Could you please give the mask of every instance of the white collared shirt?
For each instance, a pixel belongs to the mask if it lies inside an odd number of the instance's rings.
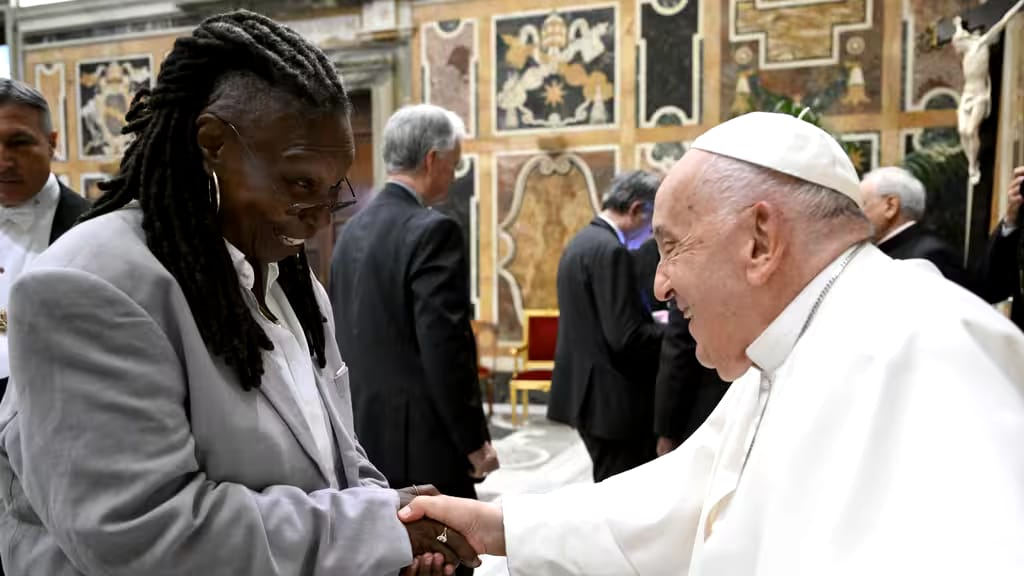
[[[255,278],[253,268],[241,251],[225,239],[225,244],[245,294],[246,304],[274,346],[273,350],[263,351],[269,362],[268,371],[287,383],[310,429],[325,470],[329,471],[329,481],[332,488],[338,488],[335,464],[334,443],[324,404],[317,385],[314,365],[302,326],[278,282],[279,269],[276,263],[269,264],[266,276],[265,293],[266,306],[279,322],[275,323],[264,317],[252,292]]]
[[[746,349],[747,356],[760,371],[770,378],[786,359],[796,344],[816,302],[829,282],[842,268],[842,263],[857,246],[853,246],[845,251],[813,278],[764,331]]]
[[[911,221],[907,222],[891,231],[877,243],[880,245],[889,240],[893,238],[899,234],[917,223],[916,219]]]
[[[625,246],[627,242],[623,233],[615,223],[611,220],[600,214],[597,216],[600,218],[610,226],[611,226],[617,237],[620,243]]]
[[[16,207],[10,208],[0,207],[0,308],[7,308],[10,288],[22,271],[43,251],[48,247],[53,221],[60,195],[60,190],[56,177],[51,173],[41,190],[31,199]],[[10,375],[6,332],[0,332],[0,378],[5,378]]]

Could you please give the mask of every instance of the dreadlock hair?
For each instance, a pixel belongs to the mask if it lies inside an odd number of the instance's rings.
[[[188,36],[178,38],[162,66],[154,88],[140,90],[133,99],[122,133],[134,136],[123,157],[117,176],[100,186],[104,193],[82,220],[112,212],[137,199],[143,212],[143,226],[148,247],[180,284],[207,347],[234,369],[244,390],[260,386],[263,369],[262,350],[273,350],[273,345],[246,306],[242,290],[223,241],[196,133],[196,118],[217,94],[225,79],[240,75],[254,76],[296,98],[306,110],[350,113],[351,103],[335,69],[323,53],[292,30],[264,16],[247,11],[238,11],[207,18]],[[302,326],[310,349],[321,369],[326,365],[324,319],[315,297],[308,263],[304,251],[279,263],[279,282]]]

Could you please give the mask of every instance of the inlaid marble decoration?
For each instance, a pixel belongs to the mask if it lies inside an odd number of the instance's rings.
[[[937,47],[932,46],[928,28],[935,25],[940,19],[964,12],[981,3],[977,0],[902,0],[903,14],[903,44],[902,48],[903,62],[903,110],[908,111],[930,109],[954,109],[958,106],[960,88],[963,83],[960,60],[950,43]]]
[[[841,135],[840,140],[844,143],[847,152],[859,176],[863,177],[863,175],[879,166],[880,146],[880,132],[865,132],[863,133],[846,133]]]
[[[635,164],[637,169],[649,171],[665,176],[682,157],[689,148],[690,142],[670,142],[646,143],[635,145],[636,159]]]
[[[479,279],[479,240],[478,155],[464,154],[456,170],[455,178],[450,186],[447,200],[435,208],[457,221],[463,233],[464,244],[469,264],[469,283],[472,303],[474,307],[475,317],[479,317],[480,284]]]
[[[702,58],[700,26],[701,22],[700,2],[696,0],[640,0],[637,5],[639,27],[637,44],[638,56],[637,101],[639,126],[646,127],[665,125],[686,125],[700,123]]]
[[[83,196],[90,200],[94,200],[100,197],[103,192],[99,189],[98,184],[112,178],[109,174],[99,172],[81,173],[80,180],[80,186],[78,192]]]
[[[495,132],[501,133],[556,129],[609,127],[617,124],[617,3],[609,6],[564,7],[538,12],[497,16],[493,18],[493,92]]]
[[[556,278],[559,259],[566,244],[580,230],[590,222],[599,209],[601,195],[610,183],[618,168],[618,147],[603,147],[549,153],[539,152],[500,154],[495,157],[496,273],[495,281],[500,338],[504,343],[521,341],[523,310],[537,308],[557,308]]]
[[[67,101],[65,71],[64,62],[53,62],[51,63],[39,63],[34,66],[34,81],[36,89],[44,96],[50,108],[52,122],[54,128],[57,132],[57,141],[53,159],[58,162],[68,161],[67,132]]]
[[[110,59],[84,60],[77,63],[76,83],[78,92],[79,159],[111,159],[119,157],[125,152],[129,139],[120,133],[125,123],[125,116],[136,92],[141,88],[150,86],[152,79],[152,58],[149,54]]]
[[[880,0],[729,0],[729,11],[722,20],[721,106],[725,115],[730,117],[754,110],[771,110],[775,99],[783,95],[822,114],[850,114],[879,113],[881,109],[881,83],[883,4]]]
[[[478,37],[478,25],[475,18],[451,21],[429,22],[421,26],[421,64],[423,76],[423,102],[435,104],[455,112],[464,122],[469,138],[476,135]]]

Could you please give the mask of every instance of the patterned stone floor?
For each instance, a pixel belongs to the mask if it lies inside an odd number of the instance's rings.
[[[577,433],[569,427],[548,421],[544,416],[546,407],[542,405],[531,405],[531,414],[527,423],[519,427],[512,427],[509,417],[511,412],[508,404],[496,404],[491,422],[492,439],[502,467],[477,487],[479,499],[487,501],[499,501],[509,494],[538,493],[547,492],[565,485],[592,481],[591,462],[583,444]],[[475,571],[475,576],[504,576],[508,574],[504,558],[484,557],[484,564]]]

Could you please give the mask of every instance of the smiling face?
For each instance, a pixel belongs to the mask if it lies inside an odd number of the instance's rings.
[[[753,246],[751,208],[734,217],[722,218],[715,203],[715,192],[702,183],[703,172],[714,156],[698,150],[691,150],[672,170],[661,186],[655,200],[653,226],[661,257],[655,281],[655,295],[662,300],[675,299],[677,306],[690,321],[690,330],[697,343],[697,359],[706,367],[715,368],[723,379],[735,380],[751,366],[745,350],[759,332],[754,325],[757,317],[750,308],[753,291],[748,274]]]
[[[50,162],[56,142],[56,132],[46,133],[43,129],[42,111],[23,104],[0,104],[0,205],[7,207],[17,206],[32,198],[40,191],[50,174]]]
[[[245,254],[248,259],[264,264],[276,262],[298,253],[303,241],[311,238],[332,221],[327,205],[338,200],[339,191],[348,191],[342,182],[354,160],[354,140],[347,115],[341,112],[316,113],[302,112],[300,107],[287,106],[249,117],[259,121],[233,120],[209,113],[201,115],[198,121],[200,146],[203,150],[208,171],[216,172],[220,193],[219,216],[224,237]],[[305,205],[322,203],[322,207],[297,211],[291,208],[297,204]]]

